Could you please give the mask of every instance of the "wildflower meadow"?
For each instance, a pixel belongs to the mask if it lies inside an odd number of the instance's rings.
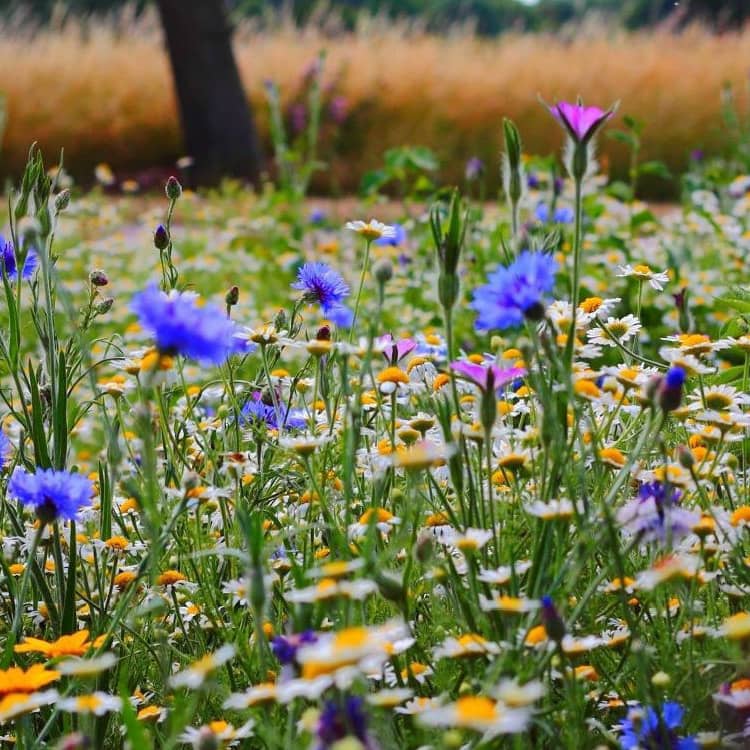
[[[508,119],[497,122],[504,152],[493,164],[472,161],[461,188],[419,181],[420,152],[410,154],[422,197],[332,204],[305,198],[316,160],[314,132],[296,151],[285,142],[273,84],[267,84],[280,179],[255,192],[228,181],[214,191],[192,192],[171,176],[157,198],[80,190],[33,146],[23,175],[9,193],[0,249],[0,460],[0,745],[19,748],[310,748],[314,750],[610,748],[649,749],[750,748],[750,179],[731,161],[697,164],[685,179],[684,202],[659,211],[636,199],[638,127],[613,101],[536,103],[535,123],[563,148],[559,163],[525,154],[522,130]],[[629,182],[612,186],[597,168],[595,144],[614,131],[634,150]],[[502,174],[502,198],[490,202],[480,189],[481,173],[491,169]]]

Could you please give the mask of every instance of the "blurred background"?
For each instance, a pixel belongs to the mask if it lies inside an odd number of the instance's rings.
[[[522,132],[525,151],[543,156],[559,153],[561,133],[538,101],[580,97],[603,108],[619,100],[620,135],[602,140],[601,164],[616,179],[627,175],[636,145],[640,162],[650,164],[638,186],[645,197],[672,198],[680,191],[679,173],[708,158],[745,158],[736,148],[746,135],[750,60],[750,0],[341,0],[284,2],[273,0],[76,0],[62,4],[45,0],[0,0],[0,179],[19,175],[31,143],[37,141],[50,164],[64,147],[66,170],[84,185],[97,179],[114,190],[144,191],[162,183],[164,174],[179,168],[188,184],[215,184],[227,175],[259,184],[265,177],[280,180],[295,161],[311,165],[304,189],[335,196],[370,190],[394,176],[460,184],[472,168],[484,171],[488,191],[497,190],[502,116],[513,118]]]

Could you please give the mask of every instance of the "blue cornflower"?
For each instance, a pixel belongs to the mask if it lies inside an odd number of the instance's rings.
[[[313,630],[306,630],[299,634],[287,636],[278,636],[273,638],[271,642],[271,649],[273,653],[282,665],[292,664],[295,660],[298,649],[302,646],[312,644],[317,642],[317,637]]]
[[[311,224],[322,224],[326,220],[327,216],[326,212],[322,208],[316,207],[311,210],[309,214],[308,219]]]
[[[553,288],[557,262],[550,256],[543,253],[523,251],[509,267],[500,267],[489,276],[488,283],[476,289],[470,307],[478,313],[476,328],[482,330],[503,329],[519,325],[523,322],[524,318],[539,320],[543,316],[545,296]]]
[[[278,429],[278,420],[274,406],[264,403],[260,392],[254,392],[251,397],[242,408],[242,416],[245,421],[256,424],[263,424],[272,429]],[[286,413],[283,423],[286,429],[302,429],[306,424],[306,419],[304,414],[301,410],[295,409],[289,409]]]
[[[0,234],[0,261],[4,267],[10,281],[15,281],[17,277],[17,264],[12,242],[6,241]],[[30,279],[38,265],[38,257],[34,249],[29,249],[24,264],[22,275],[22,279]]]
[[[173,356],[180,355],[206,363],[221,364],[233,353],[241,350],[242,340],[236,337],[237,329],[235,323],[228,318],[223,311],[214,305],[198,306],[195,293],[173,291],[168,295],[160,291],[154,283],[133,297],[131,308],[138,316],[140,325],[153,335],[158,349],[161,353]]]
[[[37,469],[33,475],[18,467],[12,475],[8,484],[8,494],[25,505],[31,505],[42,522],[50,523],[59,518],[73,520],[80,509],[89,505],[93,491],[93,486],[90,480],[83,475],[62,470],[44,469]]]
[[[12,445],[10,441],[3,431],[0,428],[0,470],[4,467],[9,457],[12,450]]]
[[[568,224],[573,222],[575,218],[575,214],[572,208],[565,206],[556,209],[553,218],[554,223]]]
[[[620,747],[624,750],[698,750],[698,745],[694,737],[680,737],[677,731],[681,726],[684,712],[681,706],[675,702],[666,702],[658,711],[650,707],[646,709],[636,707],[630,710],[621,726],[623,733],[620,739]]]
[[[350,294],[349,287],[340,274],[325,263],[317,262],[305,263],[299,270],[297,280],[292,284],[292,288],[303,292],[303,299],[308,302],[320,304],[324,314],[332,320],[337,326],[344,327],[351,325],[353,315],[343,302]]]
[[[569,207],[557,207],[552,216],[552,222],[560,224],[567,224],[572,223],[575,217],[573,210]],[[548,222],[550,218],[550,206],[546,203],[540,201],[535,210],[535,217],[539,222],[544,223]]]
[[[333,701],[326,702],[318,720],[317,735],[319,741],[318,750],[326,750],[339,741],[351,736],[356,737],[366,748],[371,746],[366,730],[367,718],[364,709],[364,699],[359,696],[349,696],[341,703]]]
[[[672,366],[667,372],[661,381],[658,390],[658,401],[661,408],[666,412],[673,411],[679,407],[682,399],[682,391],[686,378],[686,374],[685,370],[678,366]]]
[[[373,244],[379,246],[389,246],[396,247],[404,244],[407,238],[406,229],[400,224],[396,223],[390,226],[396,231],[393,236],[383,236],[375,240]]]

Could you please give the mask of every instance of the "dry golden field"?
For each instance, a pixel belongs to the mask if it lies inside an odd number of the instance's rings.
[[[236,51],[248,94],[255,106],[260,129],[267,133],[262,81],[273,78],[287,94],[298,89],[302,71],[322,48],[327,51],[326,76],[349,102],[350,115],[339,135],[334,169],[341,187],[354,188],[364,169],[377,165],[385,148],[405,144],[427,144],[440,155],[445,179],[458,179],[467,157],[476,154],[493,161],[500,147],[500,118],[508,115],[519,124],[528,151],[547,154],[560,146],[560,131],[540,107],[538,94],[549,100],[583,95],[586,100],[604,106],[620,99],[622,112],[646,120],[646,158],[659,158],[679,170],[691,148],[718,149],[722,136],[720,117],[722,84],[730,81],[744,102],[750,57],[750,31],[717,38],[697,28],[676,36],[666,31],[636,34],[584,30],[566,37],[510,35],[495,41],[479,41],[466,31],[440,38],[376,21],[352,34],[334,34],[311,29],[300,31],[283,24],[274,32],[261,34],[248,27],[237,28]],[[107,161],[116,168],[136,170],[152,164],[169,164],[182,153],[168,64],[154,19],[117,27],[101,24],[86,27],[73,25],[33,36],[6,30],[0,35],[0,92],[6,99],[7,123],[0,155],[0,172],[18,172],[31,141],[38,141],[50,158],[64,146],[67,164],[77,175],[88,175],[96,162]],[[622,166],[625,154],[606,141],[603,147],[614,166]]]

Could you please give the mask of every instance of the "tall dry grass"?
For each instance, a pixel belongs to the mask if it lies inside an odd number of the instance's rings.
[[[721,86],[728,81],[744,95],[750,61],[750,30],[717,38],[697,28],[676,36],[666,31],[634,34],[580,31],[567,37],[510,35],[495,41],[478,40],[467,33],[439,37],[375,22],[353,34],[330,35],[314,28],[300,31],[282,23],[274,32],[259,33],[248,26],[238,28],[235,52],[263,134],[267,133],[262,91],[262,81],[271,77],[287,91],[297,88],[303,69],[321,49],[327,50],[327,76],[340,76],[339,90],[351,103],[351,114],[340,139],[341,155],[334,167],[343,187],[355,186],[363,170],[377,164],[385,148],[405,143],[429,145],[439,153],[447,179],[459,178],[466,158],[475,153],[493,162],[501,146],[500,119],[506,115],[517,121],[529,152],[548,153],[558,148],[562,136],[536,100],[539,93],[548,100],[583,95],[586,100],[604,106],[621,99],[621,112],[646,120],[646,158],[660,158],[679,170],[691,148],[700,146],[711,152],[721,147],[720,102]],[[170,162],[181,154],[180,137],[168,63],[157,28],[152,20],[117,28],[103,23],[43,32],[30,39],[20,34],[0,33],[0,91],[7,99],[8,121],[0,156],[0,168],[5,173],[19,170],[30,142],[37,140],[50,155],[65,146],[67,164],[80,175],[102,160],[123,169]],[[625,154],[610,143],[604,146],[614,165],[622,165]]]

